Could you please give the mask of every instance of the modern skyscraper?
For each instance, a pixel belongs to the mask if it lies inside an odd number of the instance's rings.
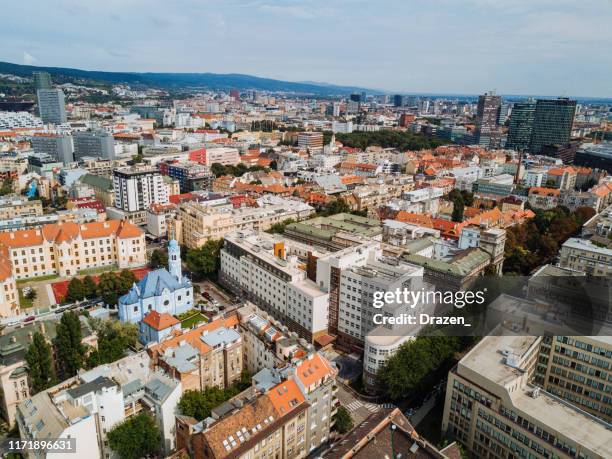
[[[35,85],[36,89],[52,89],[52,84],[50,74],[46,72],[34,72],[33,75],[34,75]]]
[[[565,98],[559,98],[552,100],[547,100],[539,99],[536,104],[534,124],[531,145],[531,153],[540,154],[544,145],[566,145],[570,140],[574,117],[576,110],[576,101]]]
[[[489,148],[499,148],[501,143],[501,130],[498,123],[501,106],[501,96],[497,96],[493,91],[480,96],[478,101],[476,123],[476,142],[480,145]]]
[[[528,102],[515,103],[510,115],[508,135],[507,136],[506,148],[518,150],[529,149],[532,137],[536,106],[535,101],[526,101]]]
[[[37,92],[38,104],[40,116],[44,124],[61,124],[66,122],[67,118],[65,108],[65,99],[63,91],[59,89],[38,89]]]
[[[393,102],[395,107],[402,107],[404,104],[404,96],[398,94],[393,96]]]

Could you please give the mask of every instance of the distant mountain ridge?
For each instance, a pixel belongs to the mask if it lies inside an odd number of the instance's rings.
[[[237,89],[241,90],[250,89],[266,91],[283,92],[324,95],[344,95],[354,92],[369,91],[364,88],[348,86],[341,86],[323,83],[292,82],[241,74],[193,73],[134,72],[121,72],[91,71],[71,68],[49,67],[16,64],[7,62],[0,62],[0,73],[12,74],[24,77],[30,77],[34,71],[44,71],[50,73],[52,77],[62,77],[72,79],[88,80],[113,84],[125,83],[134,86],[145,86],[166,89],[186,89],[205,88],[215,90]]]

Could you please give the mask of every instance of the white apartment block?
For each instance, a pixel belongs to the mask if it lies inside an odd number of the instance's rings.
[[[41,119],[27,112],[8,112],[0,111],[0,129],[27,128],[42,128],[43,126]]]
[[[559,256],[559,266],[563,268],[567,268],[594,276],[608,276],[612,275],[612,250],[607,248],[600,247],[588,240],[576,238],[570,238],[562,245]]]
[[[288,326],[292,330],[308,341],[328,332],[328,294],[320,289],[307,275],[307,269],[314,273],[314,259],[321,254],[310,247],[300,243],[286,240],[279,236],[251,231],[241,231],[225,235],[225,245],[221,251],[220,281],[233,291],[252,302]]]
[[[206,148],[206,165],[210,166],[213,164],[218,163],[222,165],[237,165],[240,161],[240,156],[238,148],[221,147],[216,148]]]
[[[168,189],[162,177],[157,170],[145,167],[134,167],[130,168],[115,169],[113,175],[113,182],[115,194],[115,207],[124,211],[129,212],[145,211],[151,204],[168,204],[169,200],[168,193]]]

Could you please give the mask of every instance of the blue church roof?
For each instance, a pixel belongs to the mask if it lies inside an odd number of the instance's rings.
[[[187,278],[183,278],[181,282],[177,281],[164,267],[150,272],[137,284],[130,289],[130,291],[119,299],[119,304],[131,304],[135,303],[140,299],[148,298],[161,295],[163,290],[167,289],[171,292],[183,288],[189,287],[191,284]]]

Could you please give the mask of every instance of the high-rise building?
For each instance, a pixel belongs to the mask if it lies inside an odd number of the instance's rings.
[[[506,144],[506,148],[520,150],[529,149],[532,137],[535,114],[536,105],[534,101],[528,101],[514,104],[509,120],[509,127]]]
[[[93,130],[91,131],[86,131],[76,132],[74,135],[74,155],[75,159],[80,159],[84,157],[111,159],[115,159],[114,140],[112,134],[103,130]]]
[[[169,201],[167,188],[160,173],[155,169],[142,167],[114,169],[113,179],[115,194],[115,206],[123,211],[130,212],[144,211],[152,204],[167,204]]]
[[[37,94],[39,113],[44,124],[61,124],[66,122],[67,118],[65,108],[65,99],[63,91],[59,89],[38,89]]]
[[[541,153],[543,147],[547,145],[566,145],[570,140],[574,117],[576,109],[576,101],[565,98],[559,98],[552,100],[548,100],[538,99],[536,105],[533,132],[531,142],[531,152],[537,154]]]
[[[393,103],[395,107],[402,107],[404,104],[404,96],[398,94],[393,96]]]
[[[52,84],[50,74],[46,72],[34,72],[33,75],[34,75],[35,85],[36,89],[52,89]]]
[[[46,153],[66,165],[74,161],[73,152],[73,139],[69,135],[47,134],[37,134],[30,139],[32,147],[36,153]]]
[[[479,96],[476,120],[476,142],[480,145],[489,148],[499,148],[501,141],[501,130],[498,123],[501,107],[501,96],[498,96],[493,92]]]

